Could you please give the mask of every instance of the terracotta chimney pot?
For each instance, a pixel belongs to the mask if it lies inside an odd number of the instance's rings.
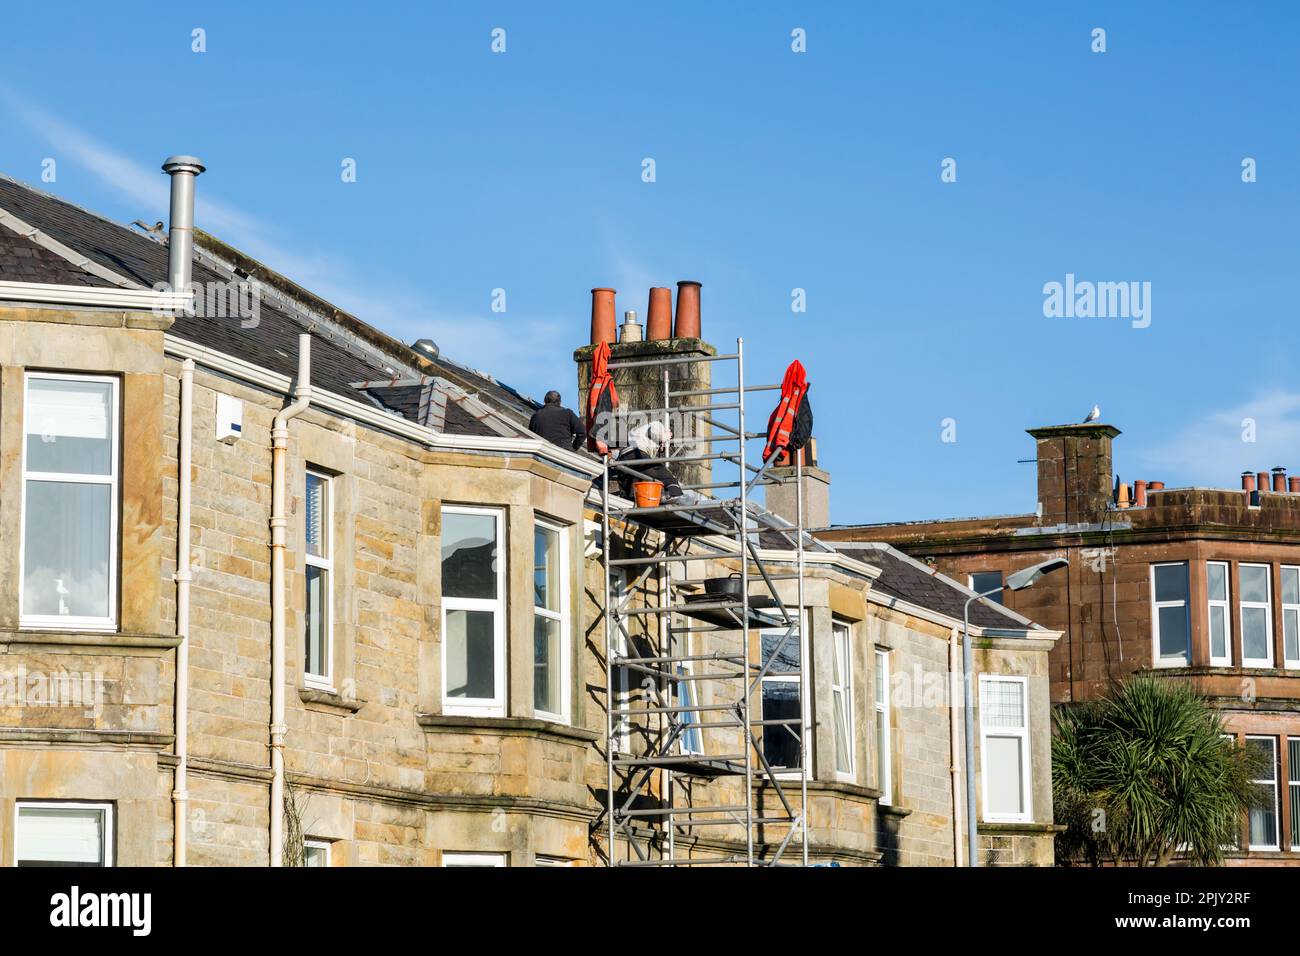
[[[1146,507],[1147,503],[1147,482],[1144,480],[1135,480],[1133,487],[1133,507]]]
[[[591,290],[592,300],[591,327],[591,344],[597,344],[601,342],[615,343],[617,330],[615,302],[616,290],[611,288],[595,288]]]
[[[651,340],[657,340],[668,339],[672,337],[672,289],[665,287],[652,287],[649,291],[649,297],[646,326],[646,339]]]
[[[1262,495],[1262,493],[1270,490],[1270,477],[1268,472],[1261,471],[1257,473],[1258,490]]]
[[[701,315],[700,298],[701,282],[689,280],[682,280],[677,283],[678,288],[676,326],[674,333],[674,338],[701,338]]]
[[[1279,493],[1286,493],[1287,489],[1287,476],[1283,467],[1276,467],[1272,469],[1272,491]]]

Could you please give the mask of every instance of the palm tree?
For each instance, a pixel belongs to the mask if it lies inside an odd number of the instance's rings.
[[[1220,864],[1224,846],[1239,842],[1243,813],[1262,798],[1251,780],[1261,775],[1261,755],[1226,738],[1219,714],[1185,682],[1141,676],[1114,687],[1098,701],[1056,709],[1052,774],[1057,823],[1066,825],[1057,838],[1057,860],[1062,863],[1126,863],[1141,866],[1164,866],[1178,855],[1203,866]]]

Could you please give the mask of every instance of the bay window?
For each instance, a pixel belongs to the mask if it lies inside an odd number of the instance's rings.
[[[567,721],[569,708],[569,654],[567,541],[561,528],[537,521],[534,530],[534,709],[538,716],[560,722]]]
[[[113,630],[116,625],[119,454],[118,443],[119,387],[116,378],[28,372],[25,382],[21,567],[20,616],[21,626],[48,629]]]
[[[442,579],[442,675],[443,709],[446,714],[505,715],[505,570],[502,511],[495,509],[447,506],[442,509],[441,561]]]
[[[1189,587],[1187,562],[1152,564],[1151,569],[1153,641],[1155,666],[1185,666],[1189,663],[1190,625],[1188,601]]]
[[[1271,566],[1266,564],[1251,564],[1241,563],[1239,567],[1242,642],[1242,664],[1248,667],[1271,667],[1273,662],[1272,636],[1271,577]]]
[[[1030,796],[1030,761],[1026,679],[1022,677],[981,675],[980,680],[979,718],[983,787],[983,819],[991,821],[1027,821],[1031,819]]]
[[[1282,565],[1281,570],[1282,604],[1284,654],[1284,666],[1288,668],[1300,668],[1300,567]]]
[[[1232,636],[1230,602],[1229,566],[1227,562],[1211,561],[1206,563],[1209,636],[1210,646],[1210,664],[1218,666],[1230,666],[1232,662]]]

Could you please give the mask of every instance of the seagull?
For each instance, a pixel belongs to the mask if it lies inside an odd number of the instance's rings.
[[[1082,424],[1091,423],[1099,420],[1100,416],[1100,410],[1098,405],[1094,404],[1094,405],[1088,415],[1084,418]]]

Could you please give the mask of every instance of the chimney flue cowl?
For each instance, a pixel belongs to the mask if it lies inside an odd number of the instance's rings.
[[[693,280],[682,280],[677,283],[678,289],[676,325],[674,332],[674,338],[701,338],[701,312],[700,297],[701,283]]]
[[[168,239],[168,281],[172,292],[186,292],[191,279],[194,212],[195,178],[205,171],[205,167],[197,157],[182,155],[168,157],[161,169],[171,177],[169,234]]]
[[[1252,492],[1256,490],[1256,481],[1254,473],[1247,471],[1243,471],[1241,477],[1241,486],[1243,491]]]
[[[637,321],[637,314],[634,310],[629,310],[624,312],[624,323],[620,330],[620,342],[639,342],[643,341],[643,330],[641,325]]]

